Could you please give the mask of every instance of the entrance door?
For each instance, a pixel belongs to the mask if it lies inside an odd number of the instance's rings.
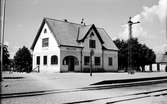
[[[69,57],[68,70],[70,71],[74,71],[74,57]]]
[[[78,59],[74,56],[66,56],[63,60],[63,65],[68,65],[68,71],[75,71],[75,65],[79,65],[76,63],[79,63]]]

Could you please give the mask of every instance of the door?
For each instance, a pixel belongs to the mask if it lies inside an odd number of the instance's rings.
[[[69,57],[69,61],[68,70],[70,71],[74,71],[74,57]]]
[[[79,63],[78,59],[74,56],[66,56],[63,60],[63,65],[68,65],[67,69],[68,68],[67,70],[70,71],[75,71],[75,65],[79,65]]]

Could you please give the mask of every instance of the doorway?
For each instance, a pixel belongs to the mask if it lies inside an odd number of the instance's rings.
[[[63,64],[66,65],[68,65],[68,71],[75,71],[75,65],[79,62],[77,58],[74,56],[66,56],[63,60]]]

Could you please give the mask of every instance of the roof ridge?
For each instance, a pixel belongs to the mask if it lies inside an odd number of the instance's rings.
[[[97,27],[97,29],[104,29],[105,30],[103,27]]]
[[[70,22],[69,21],[65,22],[64,20],[60,20],[47,17],[44,17],[44,19],[49,19],[50,20],[62,22],[72,24],[83,26],[87,27],[85,26],[91,26],[93,24],[87,25],[83,25],[78,23]]]
[[[103,29],[104,31],[108,37],[112,40],[113,40],[109,34],[108,34],[104,28]]]

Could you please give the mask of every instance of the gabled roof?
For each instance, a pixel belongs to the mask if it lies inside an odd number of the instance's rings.
[[[37,34],[35,38],[31,47],[32,51],[33,50],[37,41],[41,31],[42,31],[42,29],[45,23],[45,19],[44,18],[39,29],[38,30]]]
[[[90,29],[91,25],[86,25],[88,26],[83,26],[79,27],[79,31],[78,29],[79,32],[77,41],[78,40],[79,41],[83,39],[85,35],[88,31]]]
[[[102,45],[105,42],[102,40],[101,36],[97,30],[97,29],[94,24],[90,26],[86,32],[84,31],[85,32],[85,34],[83,33],[82,34],[79,34],[79,37],[81,37],[79,38],[80,40],[77,41],[82,41],[83,42],[86,38],[90,32],[93,29],[95,32]],[[86,28],[84,28],[83,30],[86,30]],[[82,30],[82,29],[81,29]]]
[[[114,43],[111,38],[104,29],[105,28],[97,28],[98,31],[102,38],[103,41],[104,39],[104,45],[103,43],[104,48],[111,50],[118,50],[118,49]]]
[[[64,45],[64,46],[68,46],[83,47],[81,46],[80,46],[79,41],[84,41],[84,40],[87,36],[87,35],[90,31],[92,28],[96,32],[97,36],[98,37],[100,41],[106,49],[114,50],[118,50],[116,46],[114,44],[112,40],[105,31],[104,29],[100,28],[96,28],[94,24],[92,25],[84,25],[73,23],[66,21],[57,20],[48,18],[44,18],[40,27],[37,34],[31,47],[32,51],[33,50],[40,34],[42,30],[45,23],[46,23],[53,34],[59,46]]]

